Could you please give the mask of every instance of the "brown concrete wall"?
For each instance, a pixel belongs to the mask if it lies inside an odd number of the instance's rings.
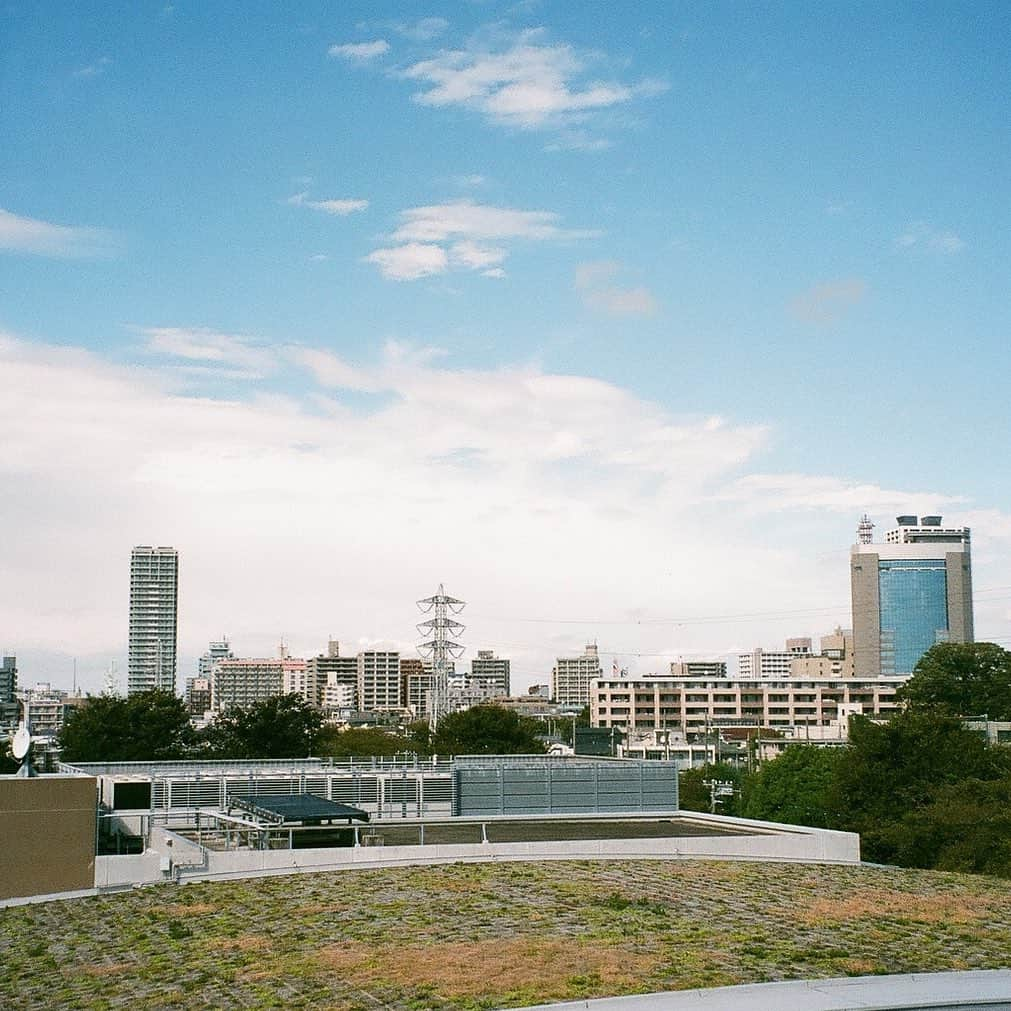
[[[95,884],[95,841],[97,806],[96,781],[92,776],[44,776],[28,779],[0,776],[0,899],[93,888]]]
[[[853,552],[851,556],[851,591],[854,655],[854,677],[870,677],[880,675],[880,626],[878,569],[879,555],[872,552]]]
[[[949,641],[961,643],[974,641],[973,612],[970,553],[967,549],[965,552],[950,552],[946,554],[947,593],[949,628]]]

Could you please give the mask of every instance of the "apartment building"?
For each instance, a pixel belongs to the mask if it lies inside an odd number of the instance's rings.
[[[902,677],[863,679],[837,677],[820,680],[788,677],[774,680],[746,679],[641,678],[599,679],[591,685],[591,725],[629,730],[663,728],[679,729],[685,733],[696,733],[712,726],[744,726],[787,727],[800,725],[827,726],[840,717],[853,713],[882,716],[896,710],[895,691],[906,679]]]
[[[392,711],[402,709],[404,705],[402,693],[399,652],[389,651],[362,651],[357,656],[357,687],[358,709],[365,711]]]
[[[0,704],[11,703],[14,699],[17,686],[17,663],[14,655],[0,657]]]
[[[186,679],[185,688],[185,703],[188,711],[191,716],[201,717],[212,708],[212,678],[208,676],[199,676]]]
[[[471,660],[471,670],[465,686],[468,692],[488,698],[508,696],[510,688],[511,662],[508,658],[498,658],[492,650],[478,650],[476,657]]]
[[[574,657],[558,657],[552,671],[551,686],[551,697],[555,702],[572,704],[585,705],[590,702],[590,685],[593,679],[602,677],[597,644],[586,644],[583,655]]]
[[[128,694],[154,689],[175,693],[176,677],[178,571],[178,552],[172,547],[154,547],[143,545],[132,548],[130,570],[128,670]]]
[[[358,670],[358,656],[341,656],[339,640],[329,639],[326,653],[311,658],[307,661],[309,674],[315,684],[317,704],[326,709],[350,710],[355,708],[357,704]]]
[[[300,677],[304,680],[306,660],[286,658],[236,658],[220,660],[213,666],[211,679],[212,709],[217,713],[236,706],[245,707],[284,693],[286,685],[297,684]]]
[[[403,703],[411,712],[414,719],[425,720],[431,718],[431,703],[435,685],[435,676],[432,670],[431,661],[425,661],[419,658],[401,658],[400,669]]]
[[[721,678],[726,677],[728,673],[726,661],[712,660],[671,661],[669,677],[698,677]]]

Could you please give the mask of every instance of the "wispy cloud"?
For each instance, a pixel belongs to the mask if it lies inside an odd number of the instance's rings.
[[[112,255],[118,250],[119,238],[115,233],[104,229],[60,225],[15,214],[0,207],[0,251],[15,252],[54,257],[81,258],[100,257]]]
[[[493,279],[504,276],[502,265],[508,254],[503,242],[576,240],[598,235],[596,231],[562,228],[559,216],[553,212],[521,210],[480,204],[468,199],[438,204],[411,208],[401,212],[400,223],[390,238],[398,245],[376,250],[365,259],[379,266],[384,276],[395,280],[414,280],[456,268],[477,271]]]
[[[515,239],[538,240],[580,239],[599,235],[598,231],[565,229],[559,225],[560,216],[554,212],[522,210],[479,204],[471,200],[460,200],[408,209],[401,213],[401,223],[393,236],[399,240],[440,241],[457,236],[479,239]]]
[[[789,311],[795,318],[808,322],[825,324],[838,320],[849,309],[863,300],[867,289],[866,283],[858,278],[832,280],[815,285],[793,298],[789,304]]]
[[[925,250],[941,254],[954,254],[962,251],[965,247],[965,242],[953,231],[937,229],[925,222],[919,221],[910,224],[905,231],[895,239],[896,248],[908,250]]]
[[[204,327],[137,327],[136,331],[146,338],[145,347],[149,353],[201,363],[205,367],[229,367],[229,377],[255,379],[275,371],[277,363],[277,354],[261,342],[242,334],[228,334]]]
[[[658,309],[656,300],[646,286],[622,287],[614,283],[614,278],[622,271],[622,265],[616,261],[596,261],[578,265],[575,275],[575,288],[581,292],[586,304],[594,309],[614,315],[651,315]]]
[[[85,79],[94,78],[104,74],[112,63],[111,57],[103,56],[94,62],[74,71],[73,76],[79,79]]]
[[[548,152],[577,151],[595,152],[606,150],[613,146],[609,139],[593,135],[583,130],[565,130],[556,139],[545,145],[544,150]]]
[[[348,43],[331,45],[328,50],[330,56],[356,62],[367,62],[384,55],[390,50],[390,45],[384,38],[361,43]]]
[[[390,25],[393,31],[402,36],[416,42],[424,42],[433,40],[443,34],[449,28],[449,23],[446,19],[434,16],[421,18],[412,22],[395,22]]]
[[[336,216],[346,216],[353,213],[366,210],[369,206],[369,201],[365,199],[353,199],[349,198],[316,200],[309,199],[307,192],[300,192],[289,197],[286,202],[290,205],[305,207]]]

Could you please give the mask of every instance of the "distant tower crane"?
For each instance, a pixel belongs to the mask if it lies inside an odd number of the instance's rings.
[[[466,647],[455,641],[465,630],[465,626],[454,618],[466,606],[466,602],[447,595],[441,583],[436,595],[417,601],[418,608],[425,614],[431,613],[432,617],[416,625],[420,635],[431,637],[417,646],[419,654],[432,661],[433,688],[430,706],[430,726],[432,730],[436,729],[439,719],[448,713],[449,679],[450,662],[461,657]]]

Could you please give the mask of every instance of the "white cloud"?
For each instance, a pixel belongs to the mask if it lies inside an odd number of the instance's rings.
[[[286,202],[291,205],[306,207],[336,216],[346,216],[356,212],[365,211],[369,206],[369,201],[365,199],[354,199],[350,198],[338,199],[314,200],[308,199],[308,192],[300,192],[289,197]]]
[[[335,44],[329,47],[328,52],[330,56],[336,57],[357,62],[366,62],[386,54],[390,49],[389,43],[383,39],[378,39],[370,42],[358,43]]]
[[[830,323],[840,318],[848,309],[862,301],[867,289],[866,283],[860,278],[850,278],[830,281],[815,285],[792,299],[789,304],[789,310],[793,316],[801,320],[814,323]]]
[[[951,231],[935,229],[926,222],[920,221],[911,223],[904,232],[895,239],[896,248],[926,250],[941,254],[952,254],[960,252],[965,248],[965,243],[958,235]]]
[[[896,515],[905,513],[932,514],[945,507],[963,504],[962,498],[921,491],[910,491],[882,488],[872,484],[854,482],[832,477],[797,474],[752,474],[735,480],[720,494],[723,499],[746,504],[750,509],[760,512],[773,512],[803,510],[825,510],[857,516],[863,512],[879,515]]]
[[[182,655],[194,658],[225,630],[242,655],[270,655],[282,633],[297,656],[317,652],[331,632],[345,644],[384,639],[412,651],[416,600],[441,583],[469,602],[465,643],[511,656],[518,686],[544,679],[555,657],[597,637],[604,658],[616,652],[634,671],[659,670],[676,655],[818,633],[847,618],[848,574],[845,552],[862,509],[936,509],[951,498],[817,476],[755,474],[752,468],[768,437],[764,428],[717,418],[680,418],[616,385],[582,376],[549,374],[532,365],[466,370],[395,344],[371,365],[357,365],[318,347],[284,351],[316,384],[290,396],[256,394],[240,401],[179,394],[172,367],[119,366],[80,349],[37,345],[0,335],[0,432],[0,529],[7,531],[0,608],[19,649],[60,650],[67,654],[125,653],[127,569],[131,544],[172,543],[181,551],[180,642]],[[749,625],[693,621],[694,617],[807,608],[841,602],[841,614]],[[990,568],[1005,570],[1011,550],[1011,517],[980,511],[977,519],[1005,532],[988,545]],[[198,329],[169,345],[201,355]],[[818,554],[838,542],[839,558],[830,565]],[[585,619],[585,624],[551,625],[553,618]]]
[[[596,58],[589,54],[581,54],[568,44],[543,44],[544,30],[531,29],[514,36],[503,45],[489,46],[476,41],[467,48],[447,51],[411,65],[401,75],[407,79],[422,82],[424,88],[413,97],[421,104],[440,107],[458,105],[478,112],[495,123],[523,128],[558,127],[600,110],[630,102],[637,94],[653,94],[662,86],[653,81],[632,85],[611,81],[590,79],[587,72]]]
[[[565,229],[559,223],[559,216],[553,212],[520,210],[479,204],[468,198],[444,203],[407,209],[400,214],[400,223],[391,236],[396,246],[377,250],[365,258],[378,265],[386,277],[398,280],[411,280],[455,268],[480,271],[484,276],[500,278],[506,275],[500,267],[508,255],[508,249],[488,242],[573,240],[596,236],[596,231]]]
[[[114,233],[103,229],[66,226],[21,216],[0,208],[0,251],[18,252],[55,257],[95,257],[115,254],[118,242]]]
[[[453,263],[469,269],[477,269],[494,267],[502,263],[508,255],[504,249],[484,246],[470,240],[465,240],[453,244],[449,251],[450,258]]]
[[[614,315],[651,315],[658,309],[656,299],[644,285],[626,288],[613,284],[613,280],[623,267],[618,261],[596,261],[578,265],[575,275],[575,287],[582,293],[585,303],[592,308]]]
[[[416,242],[410,242],[398,246],[377,249],[364,258],[369,262],[376,264],[385,278],[395,280],[416,280],[424,277],[442,273],[448,269],[449,261],[447,253],[441,246]]]
[[[533,240],[581,239],[598,235],[596,231],[562,229],[558,224],[559,215],[552,212],[519,210],[478,204],[468,198],[445,203],[411,208],[401,213],[401,223],[394,234],[394,239],[437,242],[460,236],[482,240],[518,239]]]
[[[277,363],[277,353],[246,335],[225,334],[209,328],[163,327],[139,327],[138,331],[146,338],[146,349],[149,353],[196,361],[215,368],[222,366],[237,366],[238,370],[229,373],[232,378],[259,378],[273,371]]]

